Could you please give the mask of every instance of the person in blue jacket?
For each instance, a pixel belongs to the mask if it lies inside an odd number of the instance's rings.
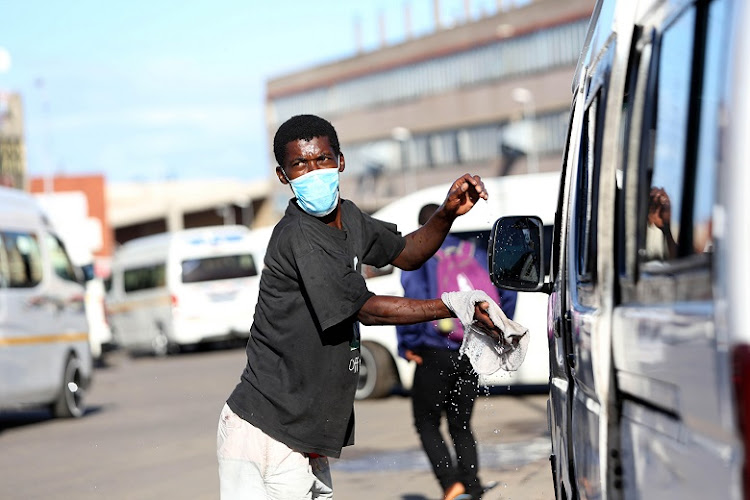
[[[481,498],[484,489],[478,477],[479,464],[476,443],[470,423],[475,400],[478,393],[478,377],[467,357],[459,355],[460,340],[455,340],[444,333],[437,322],[425,322],[417,324],[397,326],[398,348],[400,356],[417,364],[411,393],[414,424],[437,479],[444,492],[444,500]],[[438,297],[437,270],[439,257],[433,256],[417,270],[402,272],[401,279],[405,297],[420,299],[429,299]],[[498,289],[501,307],[508,318],[513,318],[517,292]],[[445,413],[456,459],[454,464],[446,441],[439,427]],[[425,224],[439,206],[435,204],[427,204],[419,212],[420,227]],[[487,264],[487,251],[480,245],[475,245],[475,257],[486,270]],[[441,248],[445,249],[459,245],[462,239],[448,233]]]

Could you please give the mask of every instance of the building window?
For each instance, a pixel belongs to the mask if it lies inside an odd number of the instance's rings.
[[[317,88],[277,98],[271,101],[278,123],[300,113],[315,113],[330,117],[357,109],[368,108],[440,93],[464,87],[543,71],[566,65],[576,65],[586,32],[589,19],[585,19],[526,34],[510,40],[502,40],[465,51],[336,83],[328,87]]]
[[[512,142],[513,138],[519,139],[518,134],[505,133],[514,129],[520,122],[502,122],[468,128],[450,129],[424,134],[414,134],[403,143],[406,154],[402,154],[401,144],[391,138],[367,142],[340,145],[347,159],[347,171],[354,175],[367,175],[384,171],[401,171],[405,168],[418,170],[428,168],[454,167],[459,164],[491,161],[498,158],[504,144],[525,153],[528,145]],[[567,127],[569,108],[537,116],[530,125],[533,130],[533,146],[540,155],[557,154],[563,150]]]

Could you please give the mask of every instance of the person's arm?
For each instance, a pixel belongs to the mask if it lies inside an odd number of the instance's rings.
[[[415,299],[403,297],[377,295],[369,298],[358,312],[357,318],[363,325],[406,325],[453,317],[452,313],[441,299]]]
[[[452,312],[441,299],[415,299],[393,296],[380,296],[376,295],[370,297],[360,309],[357,315],[357,320],[364,325],[400,325],[411,324],[447,318],[454,317]],[[474,319],[477,327],[495,339],[499,339],[502,331],[494,325],[488,314],[489,303],[485,302],[475,304]]]
[[[480,177],[466,174],[453,183],[444,202],[425,224],[405,237],[406,243],[404,248],[392,263],[403,270],[410,270],[417,269],[439,249],[448,233],[455,219],[471,210],[480,198],[486,200],[488,196]]]

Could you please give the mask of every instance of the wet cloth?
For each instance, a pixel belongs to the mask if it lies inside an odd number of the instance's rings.
[[[475,371],[481,375],[490,375],[501,369],[507,371],[516,371],[524,361],[529,341],[528,329],[518,323],[508,319],[500,307],[482,289],[465,292],[446,292],[442,294],[441,298],[446,305],[460,320],[465,330],[464,338],[458,353],[468,357]],[[474,319],[475,304],[485,302],[489,303],[488,313],[494,325],[501,330],[500,340],[495,340],[476,326]]]

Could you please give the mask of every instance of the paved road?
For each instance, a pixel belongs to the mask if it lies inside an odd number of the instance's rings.
[[[90,409],[81,420],[52,420],[42,411],[0,414],[0,499],[216,499],[218,487],[215,456],[215,433],[219,410],[244,366],[244,350],[232,349],[173,356],[165,359],[131,358],[117,354],[108,368],[98,369],[89,397]],[[337,499],[436,500],[441,496],[411,425],[409,398],[393,396],[384,400],[357,402],[357,445],[345,450],[340,460],[331,461]],[[550,500],[554,498],[548,461],[549,445],[545,416],[546,395],[483,395],[477,402],[473,423],[480,446],[481,479],[500,482],[484,499]]]

